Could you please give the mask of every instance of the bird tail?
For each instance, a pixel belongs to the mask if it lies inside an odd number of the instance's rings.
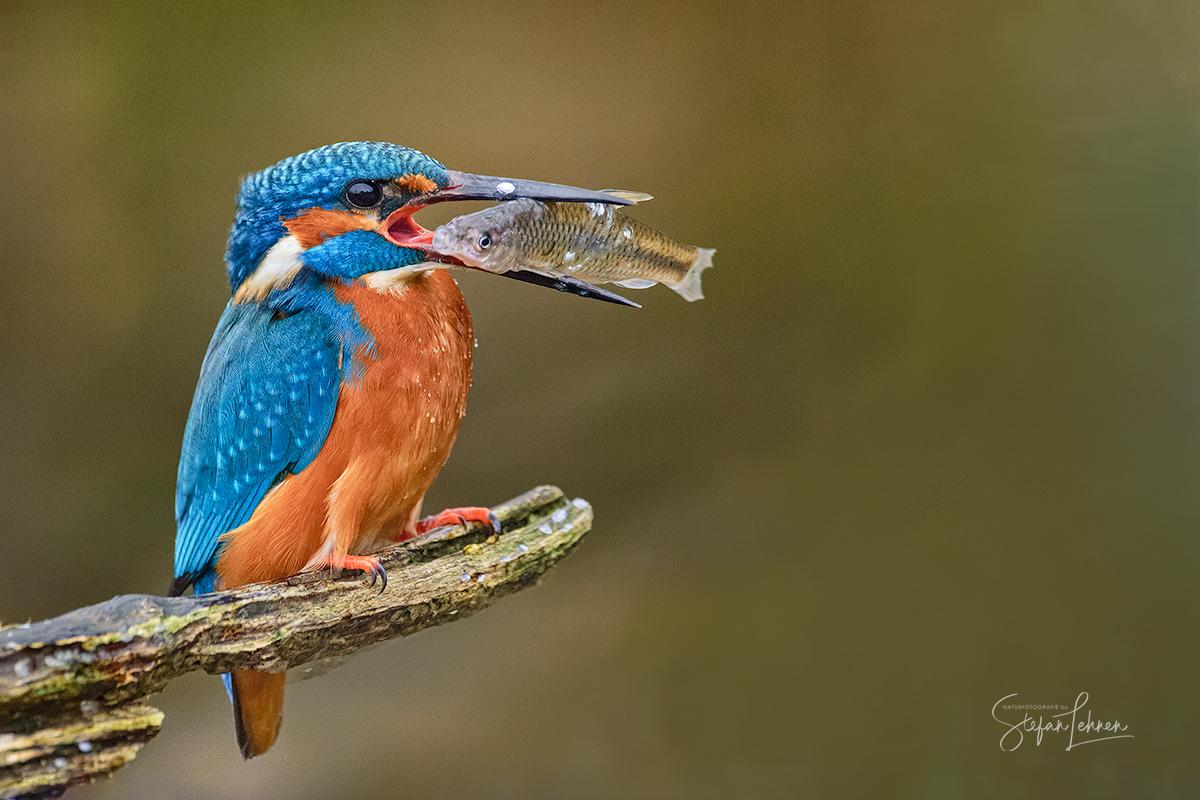
[[[694,264],[677,284],[672,284],[671,287],[686,300],[691,301],[703,299],[701,288],[701,273],[706,269],[712,266],[712,260],[715,250],[707,248],[698,248],[698,254]]]
[[[233,707],[236,736],[241,753],[245,759],[263,754],[272,746],[278,734],[281,725],[286,672],[272,673],[253,670],[237,670],[232,673],[229,685]]]
[[[232,703],[237,743],[244,758],[248,759],[264,753],[273,745],[281,725],[286,672],[272,673],[250,670],[238,670],[220,676]],[[210,568],[200,573],[191,573],[176,577],[170,589],[170,596],[179,595],[194,583],[196,595],[216,591],[216,571]]]

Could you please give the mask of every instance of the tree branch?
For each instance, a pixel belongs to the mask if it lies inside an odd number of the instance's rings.
[[[162,690],[173,677],[198,669],[217,674],[247,667],[275,672],[322,660],[339,662],[364,646],[468,616],[505,595],[534,584],[590,530],[593,510],[582,500],[568,502],[559,488],[542,486],[492,509],[502,523],[502,536],[488,539],[485,528],[441,528],[377,554],[390,577],[382,594],[355,571],[332,580],[327,572],[194,597],[121,596],[41,622],[0,628],[0,798],[59,795],[71,785],[113,773],[158,732],[164,715],[138,699]]]

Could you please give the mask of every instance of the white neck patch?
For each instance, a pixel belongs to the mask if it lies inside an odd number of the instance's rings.
[[[274,289],[286,289],[303,266],[299,256],[304,250],[296,236],[289,234],[278,241],[268,250],[253,273],[239,286],[234,296],[235,302],[260,302]]]

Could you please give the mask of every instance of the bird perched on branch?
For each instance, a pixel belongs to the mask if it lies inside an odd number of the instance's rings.
[[[422,519],[422,499],[449,455],[463,415],[471,376],[474,341],[471,319],[456,283],[443,267],[461,265],[429,251],[432,235],[411,218],[423,205],[452,200],[509,200],[517,197],[624,205],[622,198],[572,187],[456,172],[414,149],[383,143],[357,142],[330,145],[281,161],[243,181],[225,258],[232,295],[206,353],[185,432],[177,482],[175,575],[170,594],[234,587],[329,567],[360,570],[386,582],[386,574],[371,552],[443,524],[499,524],[485,507],[455,508]],[[275,741],[281,721],[285,674],[238,670],[225,678],[233,704],[238,745],[246,759],[265,752]],[[511,273],[514,277],[605,300],[615,297],[582,283]]]

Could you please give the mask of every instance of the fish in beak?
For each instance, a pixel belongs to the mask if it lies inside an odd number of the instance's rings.
[[[395,244],[424,249],[429,262],[464,268],[469,266],[454,258],[432,251],[432,232],[424,229],[412,219],[413,213],[420,208],[440,202],[469,200],[501,202],[520,198],[573,203],[596,203],[618,206],[631,205],[635,200],[613,194],[553,183],[480,175],[448,169],[449,184],[444,188],[420,195],[391,213],[384,224],[385,236]],[[553,277],[522,271],[510,271],[496,274],[588,298],[640,308],[638,304],[616,294],[571,277]]]

